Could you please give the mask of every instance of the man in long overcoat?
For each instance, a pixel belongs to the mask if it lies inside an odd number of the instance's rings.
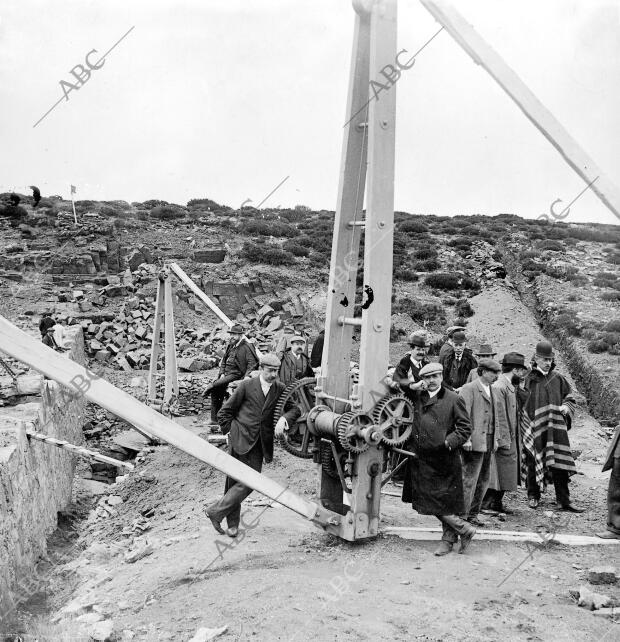
[[[610,444],[602,471],[604,472],[611,469],[611,474],[608,489],[607,501],[608,509],[607,527],[606,531],[596,533],[597,536],[604,539],[620,539],[620,425],[616,426],[614,435]]]
[[[218,413],[224,401],[228,385],[233,382],[250,376],[250,373],[256,369],[258,361],[254,347],[249,343],[243,334],[243,329],[240,325],[236,324],[229,329],[229,341],[224,355],[220,363],[220,369],[218,378],[207,386],[203,392],[203,396],[211,395],[211,423],[217,427]]]
[[[551,478],[554,484],[557,503],[563,510],[580,513],[585,511],[571,502],[568,485],[570,476],[577,472],[570,445],[568,436],[576,406],[569,382],[565,377],[554,371],[555,365],[552,345],[546,341],[541,341],[536,346],[535,356],[532,360],[532,369],[525,379],[525,388],[529,395],[522,414],[523,428],[523,448],[525,455],[528,499],[530,508],[537,508],[540,501],[541,486],[544,480]]]
[[[408,443],[409,449],[417,456],[409,459],[403,488],[402,501],[410,503],[418,513],[434,515],[442,522],[443,536],[435,555],[444,555],[450,552],[460,536],[461,540],[459,552],[464,553],[477,530],[458,516],[464,509],[461,461],[459,449],[467,440],[471,432],[471,424],[463,402],[457,394],[442,385],[442,366],[436,362],[423,367],[419,373],[425,383],[426,390],[413,392],[415,411],[414,430]]]
[[[464,385],[460,390],[459,395],[464,401],[472,426],[472,432],[470,438],[462,447],[464,498],[465,509],[462,516],[471,523],[478,526],[484,525],[479,514],[489,482],[492,457],[497,445],[497,415],[491,387],[497,380],[501,365],[492,359],[481,359],[477,369],[478,377],[473,381]]]
[[[517,443],[517,438],[519,431],[519,411],[517,399],[517,390],[527,374],[524,355],[514,352],[510,352],[505,354],[501,362],[502,373],[492,387],[492,392],[495,400],[497,436],[497,449],[492,457],[489,487],[483,503],[483,512],[512,514],[514,512],[504,506],[503,499],[505,492],[512,492],[517,490],[519,471]]]
[[[258,472],[262,470],[263,459],[268,464],[273,460],[274,430],[278,434],[284,431],[289,421],[293,421],[299,417],[300,411],[289,401],[284,408],[285,412],[274,429],[274,413],[278,399],[285,386],[277,380],[280,362],[276,355],[268,353],[261,356],[259,376],[242,381],[235,391],[222,407],[218,415],[223,434],[229,434],[229,454]],[[218,533],[225,534],[220,524],[226,517],[228,526],[227,534],[231,537],[237,537],[241,511],[241,503],[253,490],[232,478],[226,477],[225,494],[219,501],[206,508],[206,513]]]

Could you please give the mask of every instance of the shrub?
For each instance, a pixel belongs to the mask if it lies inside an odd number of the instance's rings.
[[[103,206],[98,212],[100,216],[107,217],[116,217],[118,216],[120,212],[114,208],[109,206]]]
[[[455,239],[451,239],[447,244],[448,246],[453,247],[460,249],[465,249],[469,250],[472,246],[472,240],[466,237],[461,236]]]
[[[283,244],[282,248],[295,256],[300,257],[308,257],[311,251],[309,247],[301,245],[296,241],[290,240],[286,240]]]
[[[404,222],[399,225],[398,230],[400,232],[411,235],[420,234],[424,234],[428,232],[428,227],[422,223],[414,220]]]
[[[620,300],[620,292],[618,291],[609,291],[607,292],[603,292],[601,295],[601,299],[608,301],[616,301]]]
[[[187,207],[194,207],[199,206],[203,209],[207,210],[226,209],[232,209],[228,207],[223,206],[212,200],[207,198],[200,199],[190,199],[187,203]]]
[[[441,268],[440,262],[434,259],[430,259],[428,260],[415,262],[414,269],[418,271],[432,272]]]
[[[600,230],[577,227],[572,227],[567,230],[569,236],[579,240],[595,242],[613,242],[617,241],[617,234],[610,234],[609,232]]]
[[[151,209],[150,213],[150,217],[162,220],[170,220],[183,218],[186,214],[185,210],[180,209],[176,206],[168,205],[157,205]]]
[[[603,331],[610,332],[616,332],[620,333],[620,319],[615,319],[606,323],[603,327]]]
[[[620,264],[620,252],[616,252],[611,254],[607,255],[606,260],[608,263],[615,264]]]
[[[551,266],[547,266],[546,271],[547,275],[553,278],[565,280],[569,280],[570,277],[576,275],[578,271],[577,267],[571,266],[559,266],[555,267]]]
[[[596,340],[592,340],[587,343],[587,347],[588,351],[592,353],[599,354],[607,351],[609,347],[607,343],[602,340],[598,339]]]
[[[396,277],[404,281],[413,282],[417,281],[419,278],[417,274],[414,270],[405,269],[399,271],[396,275]]]
[[[329,263],[325,256],[319,253],[315,252],[310,255],[309,260],[311,265],[319,268],[328,267]]]
[[[427,286],[439,289],[450,290],[459,289],[460,285],[458,276],[456,274],[446,273],[437,273],[429,275],[425,278],[425,283]]]
[[[460,233],[460,230],[453,226],[449,225],[444,227],[440,230],[446,235],[450,235],[448,236],[456,235]]]
[[[402,297],[394,307],[394,312],[401,312],[410,315],[413,320],[422,323],[423,321],[445,323],[446,321],[445,310],[440,304],[423,302],[415,298]]]
[[[414,252],[414,258],[422,260],[431,259],[435,259],[438,255],[437,250],[430,246],[422,246],[418,250]]]
[[[457,300],[455,309],[456,313],[459,317],[463,317],[465,318],[473,316],[475,312],[466,298]]]
[[[537,247],[541,250],[558,251],[565,251],[565,246],[561,243],[557,241],[550,240],[546,240],[539,243],[537,243]]]
[[[259,263],[264,263],[272,265],[291,265],[295,263],[295,258],[291,253],[275,247],[264,244],[258,244],[251,242],[244,242],[241,252],[241,256],[250,262]]]
[[[522,259],[530,259],[539,258],[542,256],[541,255],[540,251],[536,250],[525,250],[520,253],[521,260]]]
[[[142,208],[145,209],[153,209],[154,207],[168,205],[170,204],[166,201],[154,199],[151,199],[146,201],[142,203]]]
[[[287,223],[275,221],[253,220],[246,223],[244,222],[240,224],[239,229],[240,232],[246,234],[259,234],[264,236],[285,237],[294,237],[299,235],[297,228]]]
[[[560,328],[566,330],[569,335],[574,336],[580,336],[581,332],[581,327],[576,323],[574,315],[567,313],[562,313],[556,317],[555,324]]]

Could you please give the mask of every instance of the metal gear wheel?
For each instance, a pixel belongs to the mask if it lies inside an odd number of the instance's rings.
[[[409,399],[400,393],[393,395],[387,395],[378,402],[372,412],[372,418],[378,426],[378,430],[382,435],[383,442],[389,445],[396,446],[405,443],[413,431],[414,411],[413,405]]]
[[[356,453],[362,453],[368,449],[369,445],[362,436],[358,434],[359,430],[372,426],[374,424],[372,417],[364,413],[358,413],[349,411],[344,413],[340,418],[337,425],[339,443],[347,450]]]

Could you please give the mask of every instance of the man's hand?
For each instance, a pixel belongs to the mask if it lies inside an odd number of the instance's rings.
[[[468,452],[472,450],[472,444],[471,439],[467,439],[469,440],[462,445],[463,450],[468,451]]]
[[[409,389],[414,391],[421,390],[426,390],[427,386],[426,387],[426,381],[422,380],[418,382],[411,382],[409,385]]]
[[[562,404],[559,409],[560,412],[564,415],[566,415],[570,413],[570,411],[568,407],[566,405]]]
[[[289,428],[288,423],[285,417],[280,417],[275,426],[274,433],[275,437],[282,437],[285,431],[288,431]]]

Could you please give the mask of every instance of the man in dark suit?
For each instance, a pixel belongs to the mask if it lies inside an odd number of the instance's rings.
[[[274,412],[279,397],[286,385],[276,380],[281,363],[275,354],[266,354],[260,357],[259,377],[242,381],[233,394],[224,404],[218,414],[218,418],[223,434],[229,434],[229,454],[258,472],[262,470],[263,459],[268,464],[273,460],[274,430],[276,435],[282,434],[288,425],[288,421],[293,421],[299,417],[300,410],[289,401],[284,408],[285,412],[274,428]],[[228,526],[226,533],[231,537],[237,537],[241,513],[241,503],[253,490],[232,478],[227,477],[224,496],[206,509],[206,513],[218,533],[225,534],[220,522],[226,517]]]
[[[608,511],[607,530],[595,534],[602,539],[620,539],[620,425],[616,426],[614,437],[610,444],[602,471],[604,472],[611,469],[611,473],[608,490]]]
[[[443,380],[444,384],[457,392],[467,381],[469,374],[472,369],[477,368],[478,364],[471,351],[466,345],[467,341],[465,333],[460,330],[456,330],[450,339],[453,351],[439,358],[439,362],[443,367]]]

